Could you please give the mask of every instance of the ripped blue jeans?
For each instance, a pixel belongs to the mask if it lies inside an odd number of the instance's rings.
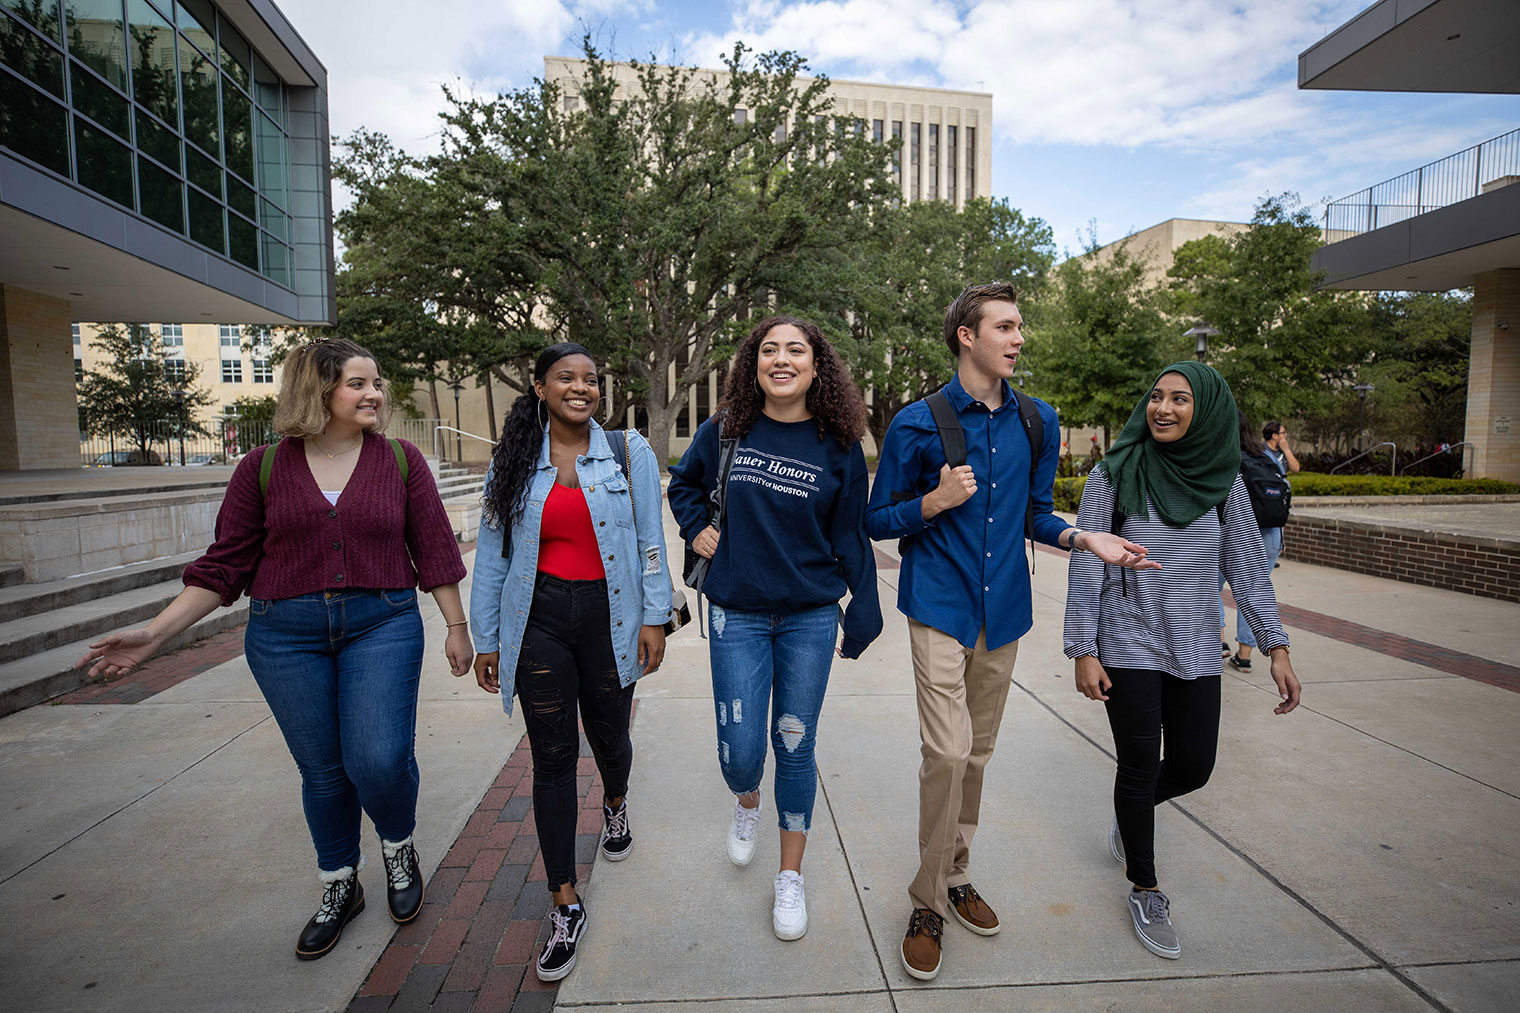
[[[776,756],[775,803],[780,830],[809,831],[818,786],[814,750],[816,731],[834,654],[839,612],[837,603],[790,613],[759,613],[726,609],[714,604],[710,612],[710,649],[720,766],[728,788],[738,796],[760,790],[768,741]]]

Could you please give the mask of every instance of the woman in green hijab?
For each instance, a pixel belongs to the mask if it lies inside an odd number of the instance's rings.
[[[1204,364],[1186,361],[1167,366],[1138,405],[1103,462],[1086,480],[1077,527],[1112,531],[1149,548],[1149,558],[1163,564],[1161,569],[1130,572],[1108,567],[1090,554],[1072,554],[1063,649],[1074,660],[1078,692],[1105,705],[1116,745],[1117,771],[1108,848],[1133,883],[1126,901],[1138,939],[1159,957],[1178,958],[1181,951],[1167,896],[1158,889],[1154,849],[1154,811],[1157,804],[1203,787],[1212,772],[1218,740],[1222,669],[1218,631],[1219,574],[1223,571],[1260,648],[1271,657],[1271,674],[1282,699],[1274,713],[1285,714],[1297,707],[1301,688],[1291,666],[1260,532],[1239,474],[1240,451],[1235,400],[1220,374]]]

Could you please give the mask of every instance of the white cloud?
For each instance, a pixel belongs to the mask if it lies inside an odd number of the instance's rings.
[[[419,154],[436,148],[442,85],[459,83],[482,93],[523,86],[542,73],[542,56],[555,50],[584,23],[591,24],[623,12],[649,10],[652,0],[432,0],[420,5],[412,0],[367,0],[362,6],[331,0],[281,0],[279,6],[329,71],[331,131],[341,137],[360,127],[388,134],[400,147]]]
[[[992,91],[995,128],[1002,136],[1025,143],[1067,143],[1130,146],[1159,143],[1214,147],[1291,126],[1311,115],[1316,97],[1300,94],[1284,76],[1285,62],[1363,6],[1363,0],[1264,0],[1226,5],[1213,0],[986,0],[968,5],[938,0],[759,0],[738,9],[724,34],[692,33],[684,39],[689,58],[707,64],[740,39],[759,49],[796,48],[829,74]]]

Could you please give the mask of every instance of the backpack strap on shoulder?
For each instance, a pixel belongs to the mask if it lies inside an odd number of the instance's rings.
[[[407,484],[409,477],[409,465],[404,450],[399,440],[394,438],[389,438],[388,440],[397,463],[403,485]]]
[[[954,409],[943,388],[931,394],[925,399],[931,411],[947,462],[952,469],[966,464],[967,455],[964,430]]]
[[[282,441],[277,442],[266,445],[261,461],[259,475],[259,487],[261,498],[267,498],[267,492],[277,449]]]
[[[1034,480],[1044,442],[1044,425],[1035,400],[1018,388],[1012,388],[1019,414],[1029,440],[1031,453],[1030,464],[1029,496],[1026,502],[1025,537],[1033,542],[1033,524],[1034,520],[1033,499]]]
[[[629,475],[628,446],[627,430],[604,430],[603,431],[619,470],[627,479]]]

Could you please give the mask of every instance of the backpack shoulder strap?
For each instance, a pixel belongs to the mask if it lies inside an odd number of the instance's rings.
[[[605,430],[603,431],[619,470],[625,477],[629,477],[628,444],[627,430]]]
[[[966,464],[966,447],[964,430],[955,411],[943,389],[931,394],[925,399],[932,413],[947,463],[953,468]]]
[[[1019,414],[1029,440],[1031,453],[1030,462],[1029,496],[1026,505],[1026,537],[1033,540],[1033,492],[1034,480],[1044,442],[1044,424],[1035,401],[1021,390],[1013,387],[1015,399]]]
[[[281,441],[266,445],[261,461],[259,475],[259,486],[261,498],[267,498],[267,492],[277,449]]]
[[[399,440],[391,437],[388,441],[396,460],[403,486],[407,484],[409,477],[409,465],[404,450]]]

